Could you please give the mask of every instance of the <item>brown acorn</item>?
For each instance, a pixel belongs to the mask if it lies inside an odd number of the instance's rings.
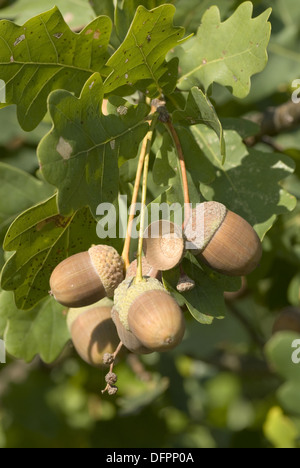
[[[188,242],[187,248],[200,260],[213,269],[228,276],[244,276],[252,272],[258,265],[262,255],[262,248],[260,240],[258,236],[250,224],[240,216],[230,211],[223,204],[216,202],[206,202],[199,204],[193,209],[189,220],[185,227],[185,236]]]
[[[93,306],[77,309],[70,309],[68,313],[67,320],[68,325],[71,335],[73,344],[77,352],[82,359],[89,364],[95,367],[102,367],[103,363],[103,356],[107,353],[112,354],[116,349],[120,341],[117,331],[111,316],[112,305],[102,305],[103,301]]]
[[[120,320],[125,329],[133,333],[138,340],[147,348],[152,351],[166,351],[174,348],[181,342],[185,331],[185,324],[182,312],[177,303],[158,280],[151,278],[145,278],[142,282],[135,283],[129,279],[125,280],[115,291],[115,304],[114,308],[118,312]]]
[[[65,306],[73,308],[87,306],[95,303],[105,297],[113,297],[114,291],[124,278],[124,262],[116,250],[112,247],[104,245],[93,246],[87,251],[72,256],[66,259],[56,267],[51,276],[50,281],[51,293],[58,302]]]
[[[300,334],[300,308],[292,307],[287,307],[282,310],[280,314],[275,321],[273,327],[272,334],[282,331],[294,331]]]
[[[131,352],[135,354],[149,354],[153,352],[144,346],[143,345],[130,330],[126,330],[120,320],[118,312],[113,308],[111,312],[112,318],[117,330],[120,339],[125,347]]]
[[[177,266],[182,260],[184,253],[184,242],[182,230],[178,226],[171,222],[165,220],[161,220],[150,224],[146,229],[144,233],[143,249],[144,251],[145,257],[149,264],[158,270],[163,271],[169,270]]]

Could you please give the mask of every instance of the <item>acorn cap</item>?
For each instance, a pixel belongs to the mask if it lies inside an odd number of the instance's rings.
[[[172,222],[164,220],[160,220],[152,223],[147,227],[144,233],[143,248],[145,256],[150,265],[154,267],[158,270],[165,271],[169,270],[177,266],[182,260],[184,253],[184,242],[182,230]]]
[[[114,309],[118,312],[120,320],[122,324],[126,330],[130,330],[128,322],[128,312],[135,299],[139,297],[144,291],[158,290],[166,292],[166,291],[162,283],[154,278],[144,278],[144,281],[135,284],[133,278],[128,278],[121,283],[115,291],[114,300]]]
[[[215,202],[206,202],[197,206],[186,226],[185,233],[187,240],[193,243],[188,246],[197,257],[201,261],[213,269],[223,274],[230,276],[244,276],[250,273],[257,267],[262,255],[262,246],[259,238],[256,232],[248,222],[240,216],[228,210],[222,204]]]
[[[205,202],[198,204],[196,208],[192,210],[190,217],[185,227],[184,234],[190,244],[186,247],[196,255],[203,251],[209,243],[223,222],[226,216],[228,210],[224,205],[218,202]]]
[[[90,256],[93,265],[96,271],[99,276],[105,290],[107,297],[113,297],[115,290],[119,284],[123,281],[124,277],[124,262],[122,258],[114,248],[110,246],[102,245],[97,245],[91,247],[88,252]]]

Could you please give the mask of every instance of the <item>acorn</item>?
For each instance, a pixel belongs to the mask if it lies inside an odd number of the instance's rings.
[[[151,223],[144,232],[143,249],[147,262],[158,270],[163,271],[169,270],[177,266],[182,260],[184,253],[184,242],[182,229],[172,222],[164,220]]]
[[[149,263],[145,257],[142,257],[142,270],[143,276],[148,277],[152,277],[161,280],[162,278],[161,272],[155,268]],[[126,272],[126,278],[135,277],[137,274],[137,260],[132,261]]]
[[[102,302],[88,307],[82,308],[70,309],[67,316],[67,322],[71,335],[73,344],[77,352],[82,359],[89,364],[95,367],[103,367],[103,356],[107,353],[112,354],[116,349],[120,341],[117,331],[111,316],[112,304],[106,304]]]
[[[292,307],[287,307],[282,310],[280,314],[275,321],[273,327],[272,334],[282,331],[294,331],[300,334],[300,308]]]
[[[143,281],[136,283],[131,279],[125,280],[116,290],[114,299],[115,303],[114,308],[118,312],[120,321],[126,330],[132,332],[135,337],[148,349],[152,351],[167,351],[174,348],[182,341],[185,330],[185,325],[182,312],[178,304],[160,282],[154,278],[144,278]]]
[[[250,274],[259,264],[262,254],[262,248],[260,240],[258,236],[250,224],[240,216],[227,209],[223,204],[216,202],[206,202],[199,204],[193,209],[189,219],[185,227],[185,236],[188,242],[186,247],[200,260],[216,271],[229,276],[244,276]]]
[[[143,345],[130,330],[126,330],[120,320],[119,315],[115,308],[112,308],[111,314],[114,324],[115,324],[120,341],[122,341],[123,345],[131,352],[135,354],[149,354],[153,352],[144,346]]]
[[[105,297],[113,297],[114,292],[117,287],[124,279],[124,261],[113,247],[103,245],[93,246],[87,251],[72,256],[66,259],[56,267],[51,276],[50,281],[51,293],[58,302],[67,307],[74,308],[87,306],[95,303]]]

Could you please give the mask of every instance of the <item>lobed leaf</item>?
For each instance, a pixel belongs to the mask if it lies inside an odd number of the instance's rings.
[[[49,279],[54,268],[64,259],[76,253],[87,250],[93,243],[97,243],[96,228],[96,223],[89,210],[85,208],[68,217],[60,215],[57,208],[56,195],[48,200],[31,208],[19,216],[11,226],[7,233],[4,244],[5,251],[16,251],[9,259],[2,270],[1,285],[2,289],[15,292],[15,299],[17,307],[22,310],[30,309],[47,296],[49,291]]]
[[[117,203],[119,176],[118,169],[118,160],[129,159],[135,157],[140,143],[149,127],[145,120],[149,110],[148,106],[141,104],[137,106],[131,106],[123,116],[115,110],[111,115],[105,116],[101,114],[101,108],[103,93],[103,87],[101,78],[99,74],[95,74],[86,82],[79,99],[66,91],[57,91],[51,94],[49,101],[49,110],[53,124],[53,128],[41,142],[38,148],[38,155],[41,165],[43,175],[48,182],[58,188],[58,200],[59,212],[67,215],[85,206],[89,206],[95,216],[98,205],[103,202],[108,203]]]
[[[270,8],[256,18],[252,19],[253,4],[248,1],[240,5],[229,19],[221,23],[219,8],[215,6],[209,8],[202,18],[202,23],[198,30],[197,35],[175,50],[174,54],[179,58],[181,73],[178,84],[179,89],[186,91],[195,86],[203,86],[206,92],[210,85],[215,82],[231,88],[234,96],[244,98],[249,94],[251,83],[251,76],[262,71],[267,63],[267,56],[266,49],[269,41],[271,29],[268,19],[271,12]]]
[[[36,355],[40,355],[41,359],[46,363],[51,363],[60,355],[65,345],[70,340],[70,335],[66,323],[66,319],[62,312],[64,308],[60,305],[52,298],[48,298],[32,310],[25,312],[17,309],[13,302],[12,293],[3,291],[0,295],[0,314],[1,318],[6,318],[6,324],[4,336],[6,349],[8,353],[16,358],[30,362]]]
[[[222,320],[227,313],[227,310],[224,299],[224,290],[238,290],[240,287],[240,278],[229,278],[212,271],[208,268],[201,268],[197,261],[192,255],[188,254],[182,264],[184,272],[195,282],[195,288],[188,292],[182,293],[177,292],[176,287],[179,276],[174,276],[174,272],[164,272],[163,277],[164,283],[181,305],[186,305],[190,313],[200,324],[211,325],[215,318]]]
[[[0,163],[0,178],[1,182],[0,187],[0,239],[2,240],[9,226],[20,213],[39,201],[40,201],[50,196],[53,192],[51,187],[27,173],[4,163]]]
[[[18,26],[7,20],[0,21],[0,77],[6,84],[6,104],[16,104],[17,108],[19,123],[24,130],[29,131],[35,128],[43,118],[46,112],[46,103],[49,93],[56,89],[66,89],[78,95],[87,79],[95,72],[101,73],[108,57],[107,50],[112,27],[110,18],[103,16],[98,18],[85,27],[80,34],[73,33],[55,6],[54,8],[31,19],[22,26]]]
[[[120,41],[122,42],[125,38],[130,27],[132,21],[135,15],[137,8],[141,5],[150,10],[155,8],[163,4],[172,3],[164,0],[146,0],[142,1],[138,0],[123,0],[121,4],[117,3],[115,11],[115,21],[116,31]]]
[[[150,96],[160,95],[162,91],[162,87],[161,80],[166,72],[165,58],[168,51],[180,43],[184,34],[183,28],[173,26],[173,18],[176,8],[172,5],[162,5],[150,11],[142,6],[139,6],[127,35],[124,41],[118,49],[107,62],[108,67],[112,68],[113,70],[104,83],[105,87],[105,93],[110,93],[121,88],[131,94],[137,87],[141,90],[145,90]]]
[[[213,200],[222,202],[231,210],[245,218],[256,230],[262,240],[266,233],[272,227],[278,215],[294,209],[297,200],[280,186],[279,182],[293,173],[295,165],[292,159],[282,154],[261,152],[253,149],[246,148],[240,136],[235,131],[225,131],[227,154],[226,162],[222,166],[219,147],[219,141],[214,132],[202,125],[192,127],[192,131],[198,144],[207,157],[215,167],[217,176],[212,184],[206,186],[202,184],[201,191],[206,200]]]

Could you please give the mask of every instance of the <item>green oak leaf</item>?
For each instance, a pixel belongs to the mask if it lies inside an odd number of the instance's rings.
[[[141,5],[147,9],[150,10],[164,4],[172,3],[164,0],[143,0],[145,1],[137,0],[123,0],[121,4],[117,3],[115,11],[115,21],[116,31],[119,38],[121,42],[124,40],[130,27],[132,21],[135,15],[137,8]]]
[[[107,64],[113,70],[104,83],[105,87],[105,93],[110,93],[120,88],[128,89],[130,95],[139,82],[139,89],[144,90],[151,96],[160,95],[162,92],[161,78],[166,74],[166,68],[165,59],[166,55],[172,48],[181,43],[184,33],[184,29],[180,27],[173,27],[173,18],[176,8],[172,5],[162,5],[150,11],[142,6],[139,6],[125,40],[108,61]]]
[[[45,136],[38,148],[38,155],[41,165],[43,175],[47,182],[56,186],[59,190],[58,197],[59,213],[67,215],[76,210],[85,206],[89,206],[95,216],[99,203],[116,203],[118,194],[118,160],[135,158],[141,141],[145,135],[149,126],[145,121],[149,108],[144,104],[130,107],[124,115],[116,110],[113,114],[107,116],[101,115],[101,108],[103,93],[103,87],[101,78],[99,74],[94,74],[86,83],[79,99],[66,91],[54,91],[49,98],[49,110],[53,124],[53,128],[50,133]]]
[[[260,131],[260,126],[257,124],[249,120],[242,118],[222,118],[221,120],[221,124],[223,128],[223,130],[233,130],[237,132],[242,138],[244,140],[247,138],[257,135]]]
[[[52,298],[48,298],[30,311],[24,311],[18,310],[13,301],[12,293],[3,291],[0,295],[0,323],[5,317],[6,321],[4,336],[6,351],[15,358],[24,360],[29,363],[36,355],[40,355],[41,359],[46,363],[51,363],[60,355],[65,345],[70,340],[70,335],[63,312],[64,308],[60,305]]]
[[[220,150],[223,157],[223,162],[225,161],[226,153],[225,141],[223,134],[223,128],[215,110],[208,98],[199,88],[194,87],[190,90],[185,109],[183,110],[176,110],[173,114],[173,121],[174,123],[178,122],[188,124],[186,125],[204,124],[213,129],[219,138],[220,142]]]
[[[186,91],[195,86],[203,86],[206,92],[210,85],[215,82],[231,88],[233,95],[239,98],[244,98],[249,94],[251,85],[251,76],[262,71],[267,63],[267,55],[266,50],[270,37],[271,27],[268,21],[271,12],[270,8],[256,18],[252,19],[253,4],[248,1],[241,4],[229,19],[221,23],[219,8],[214,6],[207,10],[202,19],[202,23],[198,30],[197,35],[173,52],[180,60],[181,75],[178,82],[178,88]]]
[[[99,241],[96,234],[96,222],[87,208],[78,211],[68,218],[58,214],[56,195],[48,200],[31,208],[20,215],[11,226],[7,233],[4,244],[5,251],[15,251],[3,268],[1,278],[1,286],[3,290],[14,291],[16,304],[19,309],[24,310],[30,309],[49,294],[49,279],[54,268],[63,260],[72,255],[86,250],[93,244]]]
[[[18,26],[7,20],[0,21],[0,77],[6,84],[6,105],[17,104],[18,119],[21,126],[24,130],[29,131],[35,128],[43,118],[47,109],[46,104],[49,93],[56,89],[66,89],[78,95],[87,79],[95,72],[101,72],[108,57],[107,50],[112,27],[110,18],[102,16],[96,19],[82,30],[80,34],[72,32],[64,20],[59,10],[56,7],[31,19],[22,26]]]
[[[18,215],[31,206],[44,199],[49,197],[53,192],[52,188],[36,178],[25,172],[4,163],[0,163],[0,237],[2,241],[9,226]]]
[[[217,176],[211,185],[201,185],[201,191],[206,200],[213,200],[222,202],[231,210],[245,218],[255,229],[262,240],[266,233],[272,227],[278,215],[294,210],[297,200],[280,186],[279,182],[293,173],[295,165],[291,158],[282,154],[263,152],[247,148],[242,141],[241,137],[234,131],[224,131],[227,151],[226,163],[222,165],[220,156],[219,141],[215,134],[207,126],[200,125],[190,127],[198,144],[207,157],[215,167]]]
[[[168,272],[164,272],[163,279],[167,289],[169,289],[180,304],[185,304],[192,315],[199,323],[209,325],[213,322],[215,318],[222,319],[226,315],[227,311],[224,299],[224,291],[233,290],[239,290],[241,283],[240,278],[227,278],[207,268],[201,268],[197,261],[192,255],[188,254],[183,261],[182,266],[184,271],[191,279],[195,281],[195,288],[188,292],[180,293],[175,289],[179,278],[179,271],[174,277],[174,271]]]

